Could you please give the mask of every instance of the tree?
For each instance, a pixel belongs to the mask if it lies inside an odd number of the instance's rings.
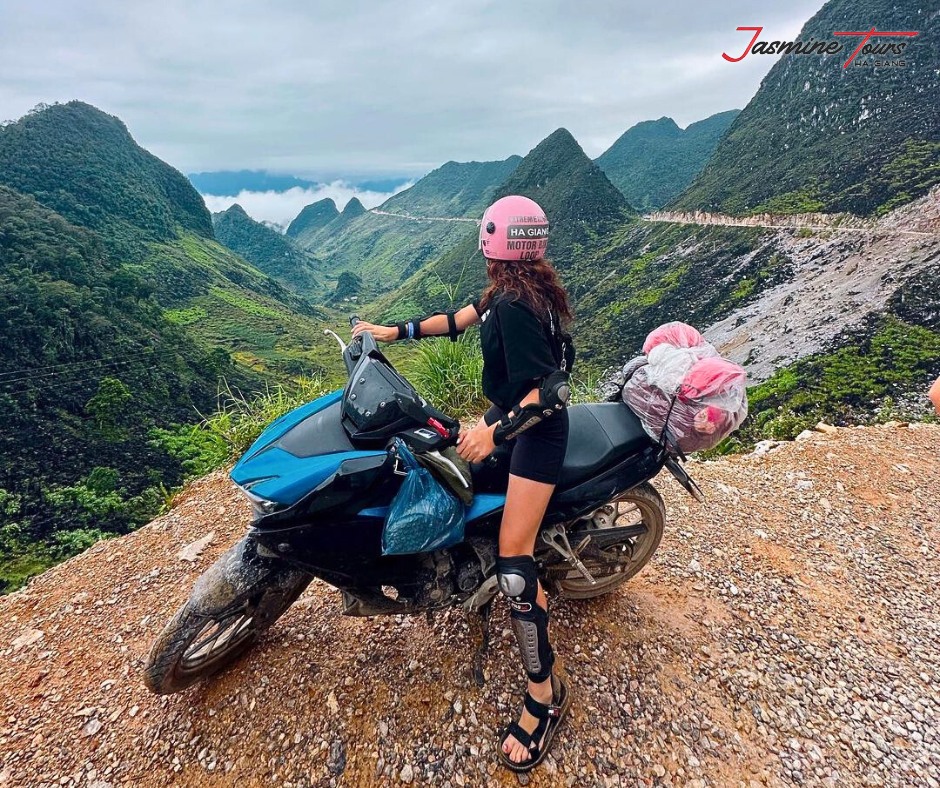
[[[133,395],[126,385],[116,378],[110,377],[104,377],[99,384],[97,392],[85,405],[86,412],[93,417],[98,428],[104,433],[109,434],[115,439],[119,437],[119,425],[123,419],[125,408],[133,399]]]

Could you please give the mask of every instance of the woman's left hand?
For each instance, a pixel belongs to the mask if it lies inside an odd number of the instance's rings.
[[[462,431],[458,439],[457,449],[458,455],[470,463],[479,463],[488,457],[495,449],[493,435],[496,425],[490,426],[478,426],[468,431]]]

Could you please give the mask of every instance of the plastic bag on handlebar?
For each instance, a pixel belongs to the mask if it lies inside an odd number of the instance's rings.
[[[387,514],[382,537],[382,551],[384,555],[408,554],[432,551],[450,546],[464,540],[465,510],[463,504],[437,481],[429,470],[420,465],[401,439],[396,438],[391,449],[397,456],[399,465],[406,474]]]

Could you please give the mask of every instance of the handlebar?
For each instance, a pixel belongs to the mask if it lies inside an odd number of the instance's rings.
[[[359,315],[352,314],[349,319],[350,328],[354,328],[360,321]]]

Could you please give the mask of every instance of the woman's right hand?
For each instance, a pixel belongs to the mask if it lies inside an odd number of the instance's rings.
[[[365,331],[370,331],[376,340],[387,343],[396,341],[398,338],[398,328],[394,326],[385,326],[377,325],[361,320],[352,328],[352,336],[355,337]]]

